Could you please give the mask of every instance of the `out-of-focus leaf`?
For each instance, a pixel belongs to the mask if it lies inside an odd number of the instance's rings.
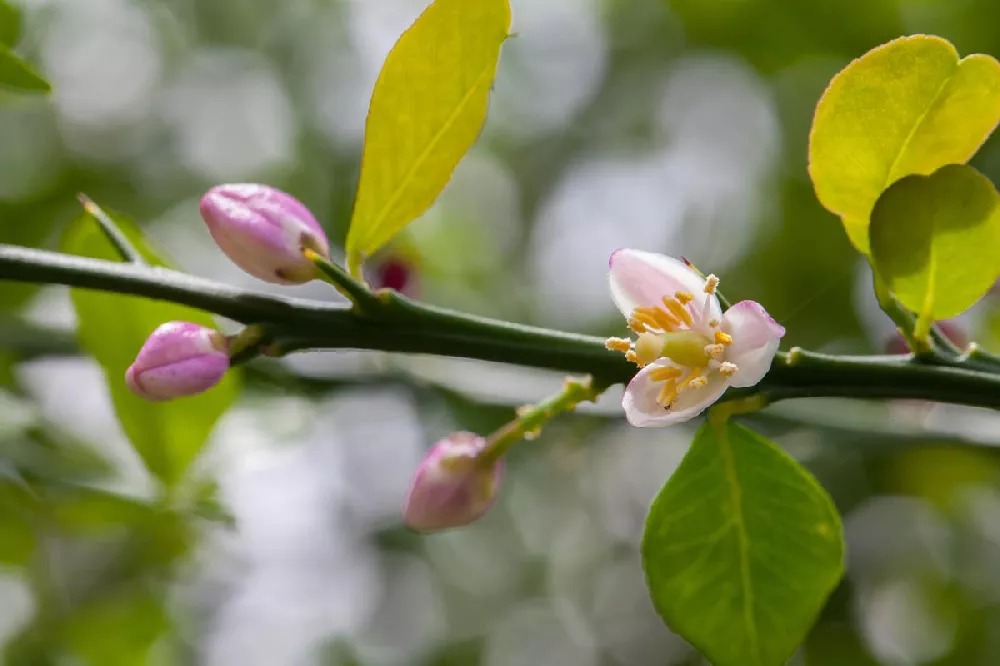
[[[717,49],[737,52],[755,66],[768,73],[785,68],[791,63],[801,61],[810,54],[841,54],[853,56],[876,44],[899,35],[903,29],[897,0],[811,0],[805,3],[798,0],[741,0],[737,2],[706,2],[702,0],[666,0],[671,9],[683,26],[686,38],[699,45],[707,45]],[[630,0],[633,5],[647,5],[647,0]],[[619,0],[614,7],[630,4]]]
[[[4,45],[8,47],[12,47],[19,41],[21,34],[21,14],[19,9],[5,0],[0,0],[0,45]]]
[[[140,500],[101,489],[61,484],[52,487],[46,494],[46,501],[53,519],[65,531],[71,533],[99,533],[111,528],[134,527],[155,519],[157,512],[156,508]]]
[[[964,163],[972,157],[1000,121],[1000,63],[988,55],[972,55],[960,60],[954,47],[946,40],[932,36],[921,35],[897,39],[873,50],[851,63],[834,78],[818,103],[810,137],[809,170],[818,198],[826,208],[840,216],[851,241],[861,252],[869,253],[868,227],[871,211],[882,192],[897,180],[912,174],[929,175],[944,165]]]
[[[928,176],[909,176],[895,183],[878,200],[871,217],[871,256],[877,273],[902,304],[916,312],[927,329],[931,321],[956,316],[973,305],[992,287],[1000,273],[1000,197],[990,181],[971,167],[964,165],[949,165]]]
[[[194,490],[191,506],[191,510],[194,515],[205,520],[223,525],[231,529],[235,528],[237,524],[235,515],[222,502],[219,497],[219,485],[215,480],[209,479],[199,483]]]
[[[801,643],[842,574],[844,548],[841,522],[830,498],[810,474],[772,442],[736,424],[708,422],[699,431],[688,454],[653,503],[646,524],[642,547],[644,567],[654,605],[669,626],[699,649],[716,666],[783,666]]]
[[[170,626],[161,595],[138,585],[134,585],[113,596],[103,597],[77,610],[70,619],[64,631],[66,645],[69,651],[90,666],[140,666],[147,664],[153,644],[168,632]]]
[[[124,374],[148,336],[159,324],[175,320],[186,321],[210,327],[214,325],[211,317],[202,312],[181,306],[134,297],[74,289],[71,293],[78,320],[78,334],[81,346],[98,360],[104,370],[116,411],[125,432],[152,474],[170,486],[177,483],[204,445],[216,422],[235,399],[237,380],[233,371],[216,386],[199,396],[158,403],[145,401],[129,391],[124,381]],[[84,216],[71,223],[63,239],[63,250],[72,254],[112,260],[118,259],[113,248],[90,216]],[[116,221],[151,264],[164,264],[145,244],[137,227],[119,216]]]
[[[36,539],[33,524],[34,507],[35,503],[30,491],[23,481],[0,469],[0,565],[22,566],[28,563],[34,551]]]
[[[495,74],[501,45],[509,34],[510,10],[507,0],[435,0],[400,38],[386,59],[374,88],[367,121],[359,184],[346,246],[350,256],[368,256],[382,246],[433,203],[450,179],[453,170],[477,138],[486,117],[491,85]]]
[[[5,86],[27,92],[49,92],[51,88],[48,82],[37,73],[34,68],[11,51],[7,46],[0,44],[0,86]]]

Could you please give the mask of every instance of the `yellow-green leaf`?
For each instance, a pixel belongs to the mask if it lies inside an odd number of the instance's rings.
[[[237,382],[232,370],[218,385],[198,396],[157,403],[149,402],[134,395],[125,384],[124,375],[149,334],[162,323],[178,320],[211,327],[215,324],[206,313],[179,305],[122,295],[73,288],[71,294],[78,321],[78,337],[82,348],[94,357],[103,368],[114,405],[123,429],[151,473],[168,485],[176,484],[205,443],[216,422],[234,400]],[[67,253],[109,260],[119,260],[114,248],[90,216],[84,215],[73,222],[64,235],[62,249]],[[152,265],[165,265],[144,242],[139,227],[116,215],[115,221],[129,239]]]
[[[912,175],[896,182],[878,199],[871,216],[871,257],[877,273],[904,306],[917,312],[926,332],[931,321],[956,316],[977,302],[992,286],[1000,273],[1000,197],[993,185],[986,177],[967,165],[948,165],[929,176]]]
[[[20,10],[16,7],[6,0],[0,0],[0,44],[12,47],[20,40],[22,19]]]
[[[852,243],[862,252],[869,253],[868,228],[871,211],[882,192],[896,181],[910,174],[927,175],[948,164],[966,163],[976,152],[1000,120],[1000,63],[988,55],[972,55],[960,60],[955,49],[947,40],[932,36],[920,35],[897,39],[871,51],[849,65],[834,78],[818,103],[810,137],[809,170],[819,201],[828,209],[841,217]]]
[[[431,206],[449,180],[455,167],[477,138],[484,123],[501,45],[508,35],[511,14],[507,0],[435,0],[400,38],[387,57],[374,88],[368,115],[359,184],[347,242],[347,253],[354,257],[370,255]]]

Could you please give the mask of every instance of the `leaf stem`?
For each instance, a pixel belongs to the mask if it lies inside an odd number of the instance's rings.
[[[596,384],[590,376],[581,379],[567,378],[561,391],[546,399],[533,405],[527,405],[519,409],[517,417],[487,438],[487,446],[479,458],[483,465],[490,466],[502,457],[512,445],[523,439],[534,439],[545,424],[559,414],[573,410],[580,402],[596,400],[607,387]]]

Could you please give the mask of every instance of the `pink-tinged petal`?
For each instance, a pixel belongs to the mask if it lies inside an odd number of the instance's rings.
[[[485,439],[473,433],[459,432],[440,440],[429,450],[414,476],[404,510],[404,522],[412,529],[423,532],[435,531],[461,526],[479,519],[494,505],[503,476],[504,467],[501,460],[485,466],[478,458],[486,446]]]
[[[780,340],[785,335],[785,329],[772,318],[761,305],[753,301],[740,301],[725,312],[721,328],[733,338],[733,343],[727,351],[726,360],[738,365],[738,371],[729,379],[733,387],[748,387],[757,384],[767,373],[779,346]]]
[[[200,203],[200,211],[213,238],[226,255],[243,270],[265,281],[282,284],[293,284],[309,281],[316,276],[316,266],[302,254],[302,248],[310,248],[325,257],[329,257],[329,245],[324,231],[309,210],[291,195],[266,185],[254,184],[230,184],[214,187],[205,194]]]
[[[612,298],[621,312],[628,317],[636,307],[661,307],[663,297],[673,297],[678,291],[693,294],[694,300],[688,307],[698,325],[703,320],[722,317],[717,297],[704,293],[704,280],[681,261],[664,255],[631,249],[619,249],[613,253],[609,261],[610,269],[609,279]]]
[[[656,400],[664,383],[650,380],[650,373],[657,367],[670,366],[679,367],[668,361],[661,360],[642,369],[632,380],[626,389],[622,403],[629,423],[638,427],[661,427],[689,420],[697,416],[714,403],[726,391],[728,381],[716,372],[709,375],[707,384],[700,388],[682,391],[668,410],[662,407]]]

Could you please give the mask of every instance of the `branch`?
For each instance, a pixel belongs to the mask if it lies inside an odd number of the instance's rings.
[[[415,302],[391,291],[378,294],[384,307],[375,320],[370,314],[352,312],[346,305],[265,295],[162,268],[116,263],[0,244],[0,279],[93,289],[172,302],[212,312],[244,324],[266,324],[275,328],[278,350],[286,352],[308,349],[353,348],[471,358],[590,375],[600,384],[628,382],[636,370],[619,355],[606,349],[602,338],[561,332],[473,316]],[[725,400],[761,395],[769,402],[804,397],[903,398],[1000,408],[1000,374],[958,359],[934,363],[916,360],[912,355],[840,357],[794,349],[777,355],[768,376],[756,387],[728,391]]]

